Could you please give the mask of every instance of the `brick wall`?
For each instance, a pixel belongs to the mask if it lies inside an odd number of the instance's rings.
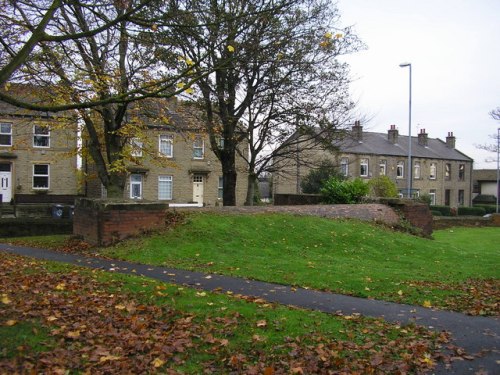
[[[424,203],[420,203],[409,200],[399,199],[385,199],[381,198],[379,202],[386,204],[401,213],[404,218],[413,226],[421,230],[423,235],[429,236],[432,235],[433,229],[433,218],[428,205]]]
[[[75,207],[74,216],[73,234],[81,237],[87,242],[93,245],[107,246],[126,238],[140,235],[147,232],[161,229],[165,227],[165,215],[168,208],[168,204],[161,203],[131,202],[113,202],[83,198],[77,200]]]

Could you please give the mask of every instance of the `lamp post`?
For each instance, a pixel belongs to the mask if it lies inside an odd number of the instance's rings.
[[[497,131],[497,183],[496,188],[497,186],[496,193],[496,212],[498,215],[499,211],[499,205],[500,185],[500,128],[498,128]]]
[[[409,67],[409,124],[408,147],[408,182],[407,186],[408,192],[407,191],[408,198],[411,198],[412,184],[412,150],[411,145],[412,143],[411,134],[412,104],[412,68],[411,63],[406,62],[398,65],[402,68]]]

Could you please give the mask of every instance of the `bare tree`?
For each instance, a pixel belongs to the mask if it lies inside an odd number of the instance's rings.
[[[489,137],[490,138],[494,140],[494,143],[488,144],[476,145],[475,144],[476,148],[488,151],[496,154],[498,151],[499,136],[498,133],[496,134],[490,134]],[[495,120],[500,122],[500,107],[497,107],[497,108],[489,112],[490,116]],[[488,157],[487,161],[494,161],[492,160],[494,159],[490,160]]]

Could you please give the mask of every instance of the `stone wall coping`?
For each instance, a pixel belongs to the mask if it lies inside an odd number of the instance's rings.
[[[75,203],[76,207],[89,208],[95,209],[99,211],[116,211],[120,210],[135,211],[149,211],[164,210],[168,209],[169,205],[168,203],[159,202],[153,201],[132,201],[105,199],[82,198],[78,198]]]

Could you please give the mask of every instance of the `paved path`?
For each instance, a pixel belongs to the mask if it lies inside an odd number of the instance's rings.
[[[470,354],[483,353],[483,356],[470,361],[453,361],[450,371],[441,367],[435,370],[435,374],[474,374],[483,369],[482,374],[500,374],[500,322],[497,318],[475,317],[453,312],[441,311],[420,307],[366,299],[298,288],[294,289],[288,286],[212,274],[207,279],[207,274],[163,267],[158,267],[115,260],[108,260],[47,250],[0,244],[0,250],[39,259],[62,262],[87,267],[128,274],[140,275],[170,283],[180,284],[209,291],[216,289],[261,298],[271,302],[331,313],[341,312],[345,314],[357,313],[370,317],[383,317],[386,321],[404,324],[413,322],[437,331],[445,330],[451,332],[454,340],[453,344],[463,348]]]

